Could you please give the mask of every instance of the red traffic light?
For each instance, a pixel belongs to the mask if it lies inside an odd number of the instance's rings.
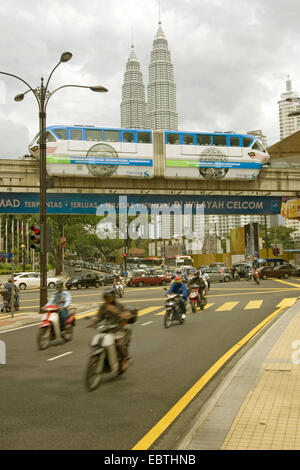
[[[31,248],[37,251],[40,251],[40,234],[40,227],[33,225],[32,224],[31,229],[33,233],[31,236],[32,244],[31,243]]]
[[[33,225],[32,224],[31,229],[34,233],[38,235],[39,233],[40,235],[40,227]]]
[[[123,257],[127,257],[127,253],[123,253]]]

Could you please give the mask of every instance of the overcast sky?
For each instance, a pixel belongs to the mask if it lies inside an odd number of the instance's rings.
[[[278,100],[284,91],[287,74],[291,77],[293,90],[300,91],[300,55],[299,0],[161,0],[161,15],[162,27],[168,41],[177,89],[177,108],[180,130],[246,130],[262,129],[270,145],[279,140]],[[144,85],[148,84],[148,68],[153,42],[158,26],[158,0],[97,0],[66,0],[62,1],[50,0],[11,0],[0,4],[1,58],[0,70],[20,76],[34,88],[39,85],[41,76],[47,77],[64,50],[74,53],[71,61],[60,65],[52,77],[50,90],[65,84],[102,85],[109,89],[109,93],[101,94],[74,88],[59,91],[50,99],[47,111],[47,124],[87,124],[120,127],[120,108],[122,87],[127,60],[129,56],[133,28],[135,50],[143,73]],[[23,102],[16,103],[13,97],[27,88],[15,79],[1,75],[0,80],[0,157],[18,157],[27,153],[27,145],[38,130],[38,107],[33,95],[27,94]]]

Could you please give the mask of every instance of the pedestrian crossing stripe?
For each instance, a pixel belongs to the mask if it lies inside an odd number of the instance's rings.
[[[282,299],[280,303],[276,306],[279,307],[288,307],[293,306],[297,299],[297,297],[294,298],[286,298]]]
[[[145,315],[146,314],[151,313],[160,309],[164,307],[162,306],[151,306],[153,307],[148,307],[139,311],[138,313],[138,317],[141,316]]]
[[[157,316],[161,316],[165,315],[165,306],[153,306],[142,309],[138,313],[138,317],[151,313]],[[277,308],[281,307],[284,308],[292,306],[297,301],[298,297],[290,297],[288,298],[283,298],[277,306]],[[252,310],[261,308],[263,300],[251,300],[242,308],[245,310]],[[237,305],[241,303],[237,301],[235,302],[226,302],[217,308],[216,311],[231,311]],[[76,318],[78,319],[97,314],[98,310],[94,310],[92,311],[76,314]],[[0,314],[0,319],[12,319],[11,313],[5,314]],[[26,315],[26,312],[17,312],[19,313],[14,313],[14,317]],[[205,310],[216,304],[214,303],[208,303],[204,308]],[[22,307],[22,310],[30,308],[31,307]],[[189,307],[186,313],[191,313]],[[198,308],[197,311],[201,311]]]
[[[238,302],[226,302],[218,308],[217,307],[216,311],[230,311],[238,304],[240,303]]]
[[[243,308],[247,310],[248,309],[259,309],[261,306],[263,302],[263,300],[251,300],[253,301],[249,301],[247,305]]]

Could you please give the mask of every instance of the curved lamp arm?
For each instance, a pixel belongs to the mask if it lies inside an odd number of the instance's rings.
[[[24,94],[28,92],[28,91],[32,91],[37,101],[39,106],[40,106],[40,103],[37,95],[36,94],[35,90],[23,79],[13,74],[8,73],[0,71],[0,75],[1,74],[13,77],[17,79],[25,84],[26,84],[29,89],[29,90],[24,93]]]
[[[59,90],[63,88],[70,87],[87,88],[93,91],[98,92],[108,92],[108,89],[104,88],[106,87],[98,86],[93,86],[75,85],[64,85],[59,87],[52,92],[50,93],[45,102],[45,111],[49,100],[51,96]]]

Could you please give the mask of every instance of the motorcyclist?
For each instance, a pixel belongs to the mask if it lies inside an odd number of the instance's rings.
[[[201,276],[199,271],[196,271],[190,281],[189,284],[190,287],[194,285],[195,285],[199,286],[200,296],[202,300],[203,298],[203,289],[206,289],[207,286],[205,281],[203,277]]]
[[[45,307],[51,305],[57,305],[60,307],[59,314],[60,322],[60,326],[61,332],[63,332],[65,328],[65,322],[67,318],[68,314],[68,307],[70,306],[71,302],[71,295],[69,291],[68,290],[64,290],[63,282],[61,281],[57,281],[55,285],[56,289],[57,290],[53,293],[51,298],[45,306]]]
[[[3,288],[8,290],[8,293],[9,297],[8,302],[11,300],[12,289],[14,293],[14,302],[16,307],[18,308],[19,306],[19,299],[20,301],[19,291],[18,287],[14,284],[12,284],[12,278],[9,278],[5,284]]]
[[[127,326],[127,320],[131,319],[131,314],[124,305],[121,304],[116,301],[115,290],[113,287],[105,290],[103,295],[104,303],[99,308],[97,316],[87,325],[90,327],[105,319],[114,327],[114,332],[125,331],[125,337],[119,338],[116,339],[116,345],[120,355],[121,356],[120,373],[125,372],[128,367],[128,348],[131,337],[131,330]]]
[[[234,280],[240,280],[240,277],[236,266],[233,266],[231,269],[232,276]]]
[[[167,293],[168,294],[174,293],[177,294],[182,294],[183,297],[180,298],[181,307],[182,311],[182,318],[186,318],[186,302],[188,298],[188,291],[186,286],[183,280],[181,275],[177,275],[174,280],[174,281],[171,286],[171,287]]]

